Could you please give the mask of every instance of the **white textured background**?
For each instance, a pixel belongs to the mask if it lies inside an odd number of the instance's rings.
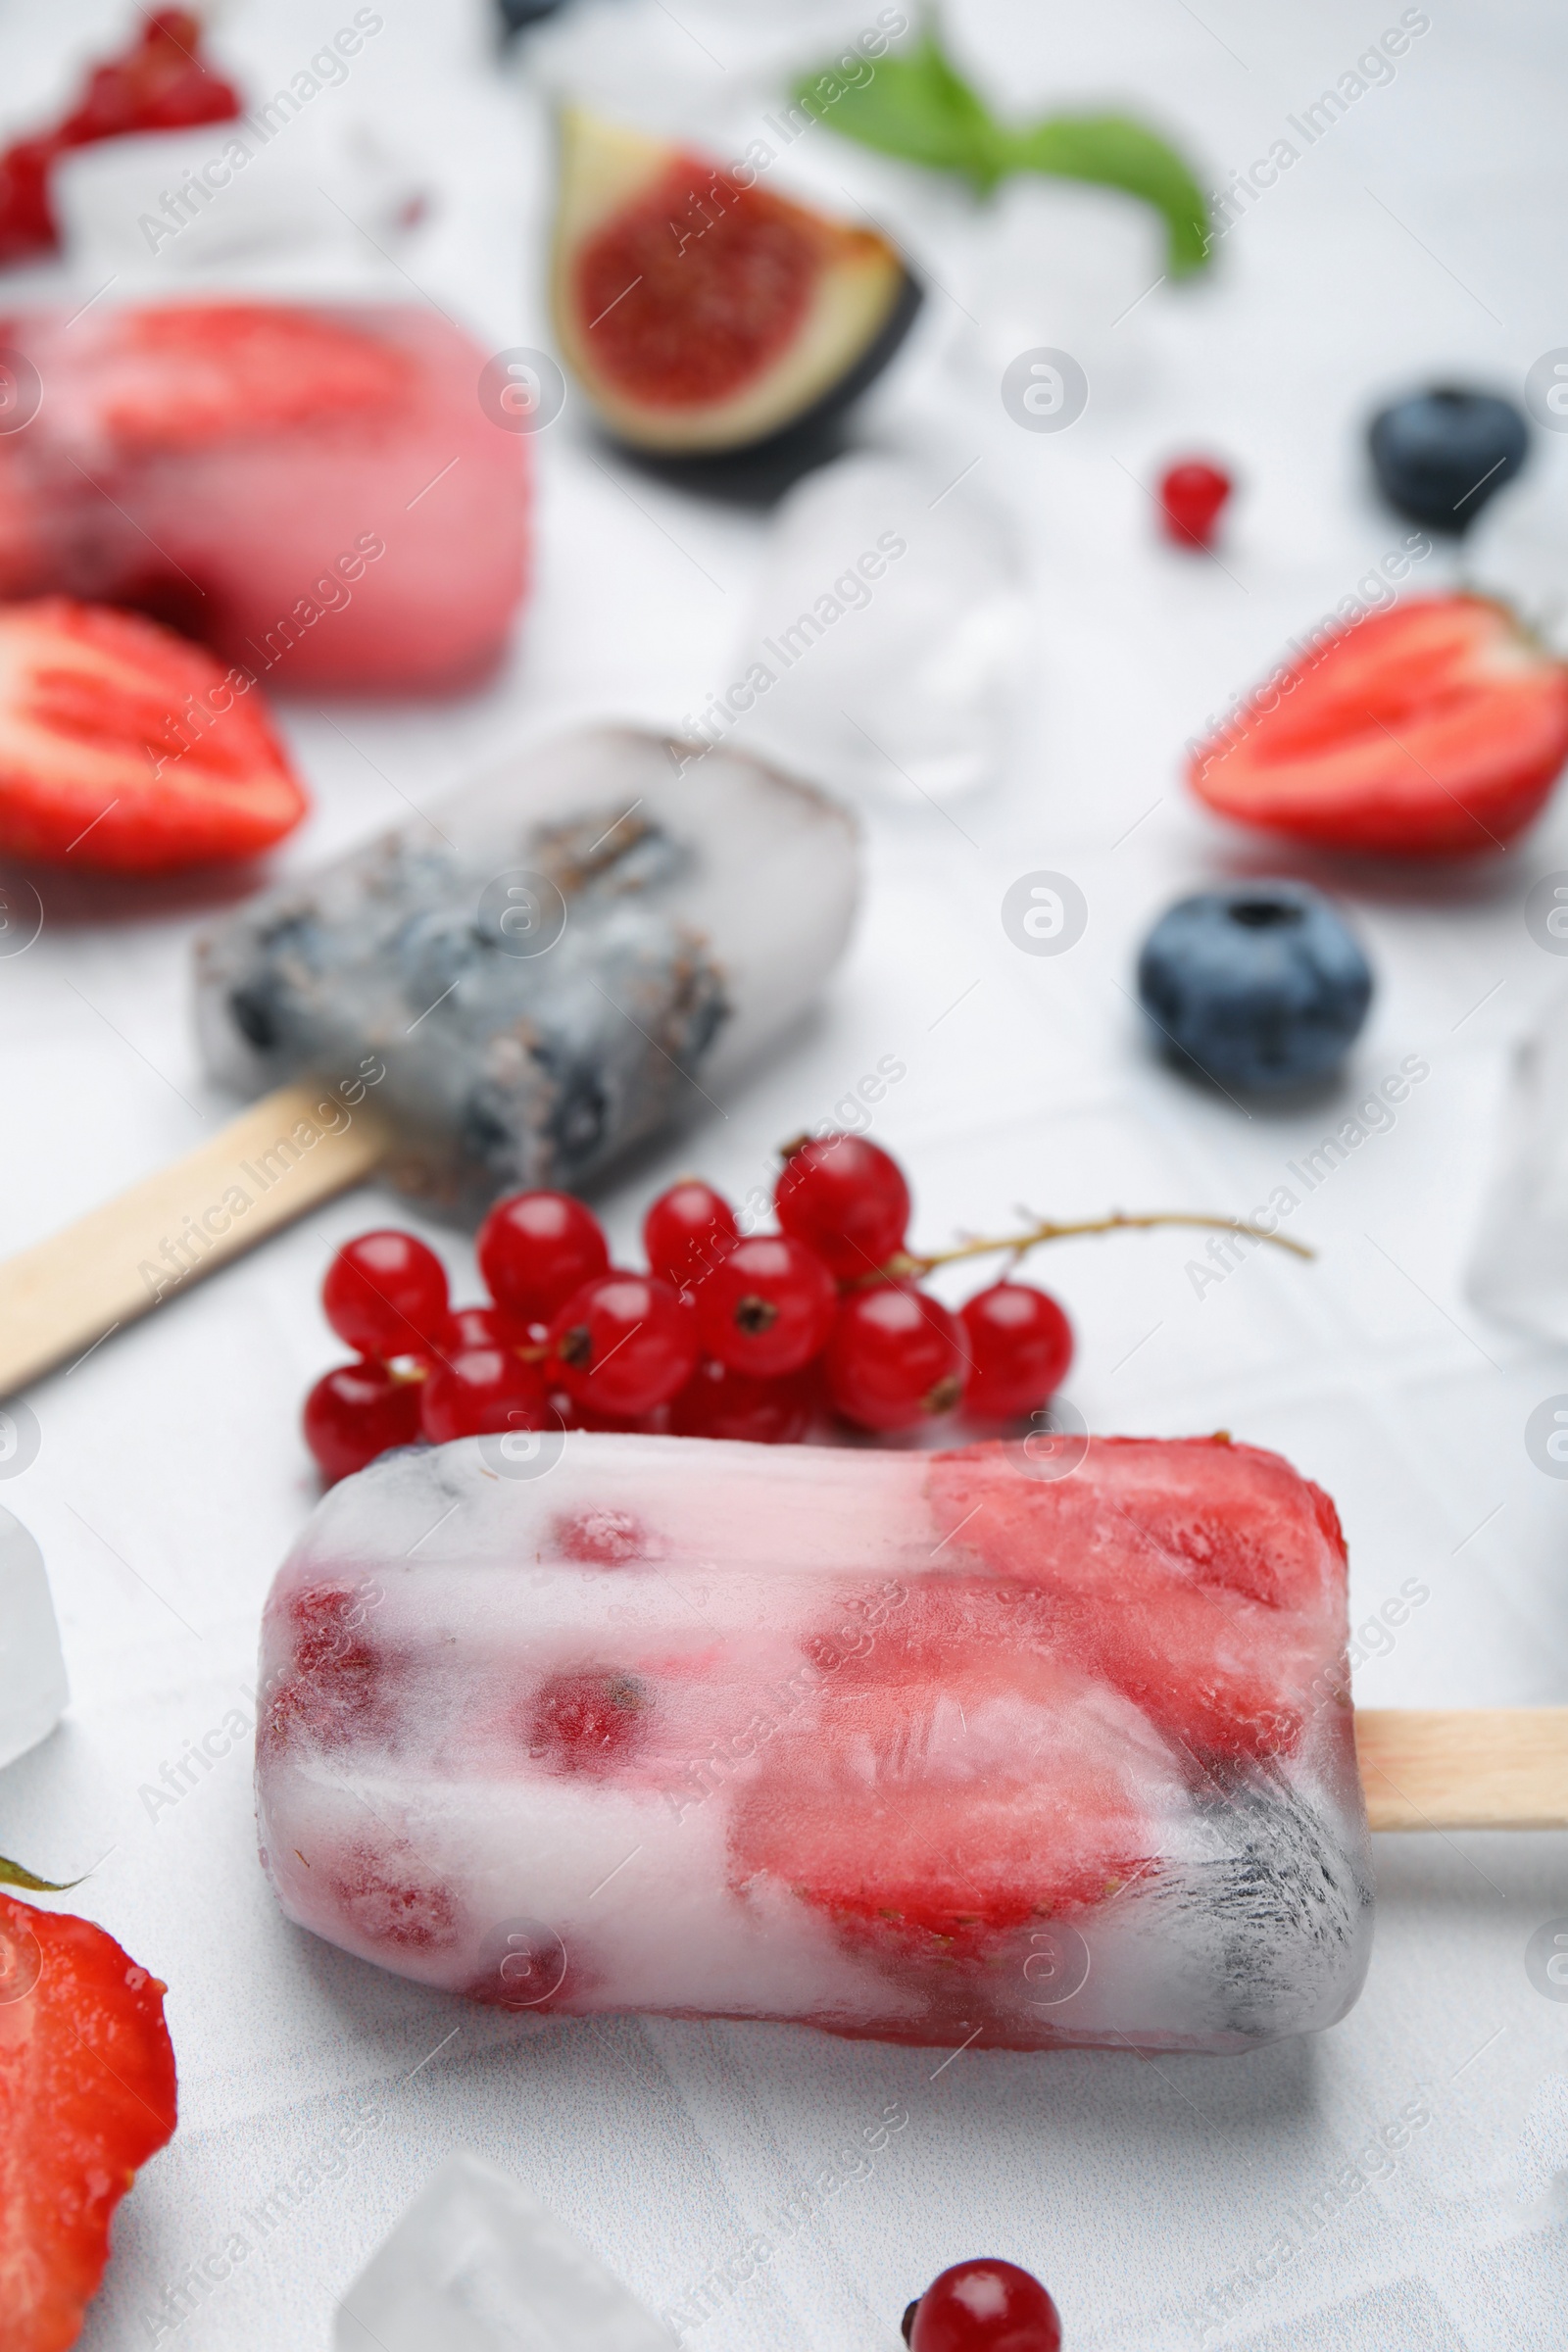
[[[346,1199],[32,1394],[42,1450],[3,1494],[45,1545],[74,1687],[67,1725],[0,1781],[0,1847],[63,1878],[104,1860],[76,1901],[169,1982],[183,2121],[123,2208],[88,2352],[321,2352],[335,2295],[445,2152],[469,2145],[531,2184],[655,2307],[679,2307],[701,2352],[895,2352],[902,2306],[949,2260],[996,2251],[1048,2279],[1076,2348],[1244,2344],[1253,2352],[1505,2352],[1562,2342],[1568,2016],[1530,1984],[1526,1941],[1568,1907],[1568,1838],[1384,1838],[1378,1948],[1364,2000],[1332,2035],[1242,2061],[922,2054],[759,2028],[497,2021],[375,1973],[284,1926],[255,1864],[247,1743],[154,1820],[139,1788],[244,1699],[265,1586],[314,1496],[296,1419],[305,1385],[338,1353],[314,1296],[329,1249],[388,1206]],[[790,162],[805,183],[875,195],[944,277],[911,359],[867,414],[879,430],[922,423],[1019,522],[1039,633],[1028,709],[1006,779],[956,808],[876,816],[858,943],[807,1038],[603,1203],[626,1248],[650,1189],[691,1163],[739,1192],[884,1054],[907,1062],[875,1129],[912,1169],[920,1240],[1005,1218],[1020,1199],[1059,1214],[1171,1201],[1245,1212],[1346,1113],[1339,1100],[1250,1116],[1163,1072],[1144,1051],[1127,993],[1140,935],[1177,890],[1215,874],[1280,866],[1195,810],[1176,775],[1181,741],[1404,535],[1364,484],[1359,424],[1375,396],[1444,369],[1508,386],[1567,333],[1560,235],[1568,204],[1568,24],[1542,0],[1431,0],[1431,29],[1227,238],[1211,281],[1124,310],[1158,268],[1152,231],[1113,197],[1025,190],[991,220],[817,132]],[[1336,1494],[1349,1535],[1357,1624],[1413,1576],[1431,1594],[1357,1681],[1368,1703],[1543,1703],[1568,1698],[1563,1488],[1531,1466],[1522,1427],[1568,1361],[1477,1321],[1460,1292],[1512,1040],[1566,977],[1524,929],[1529,882],[1568,861],[1568,801],[1495,868],[1429,881],[1341,873],[1380,976],[1351,1089],[1419,1054],[1431,1076],[1292,1220],[1320,1260],[1260,1257],[1196,1299],[1181,1236],[1074,1245],[1037,1262],[1082,1335],[1071,1394],[1094,1427],[1166,1435],[1220,1427],[1280,1449]],[[678,716],[722,683],[765,544],[760,519],[680,499],[602,458],[570,410],[539,443],[538,588],[505,679],[457,710],[288,707],[283,719],[319,801],[288,866],[394,820],[524,724],[569,710]],[[197,1141],[228,1108],[201,1081],[188,1029],[187,952],[203,907],[82,886],[50,890],[38,944],[0,969],[5,1246],[20,1246]],[[957,41],[998,99],[1019,107],[1121,95],[1169,123],[1218,175],[1250,161],[1400,13],[1393,0],[1282,11],[1264,0],[961,1]],[[443,195],[401,265],[493,349],[544,339],[538,255],[549,169],[539,105],[492,71],[466,12],[430,0],[379,0],[388,24],[329,104],[378,117]],[[744,137],[762,9],[613,0],[553,42],[557,73],[633,82],[645,103]],[[118,6],[8,4],[0,13],[5,122],[26,122],[122,21]],[[1231,456],[1247,483],[1217,565],[1160,549],[1144,487],[1162,458],[1196,442]],[[1060,437],[1018,431],[996,396],[1004,360],[1038,342],[1078,350],[1094,386],[1088,415]],[[337,0],[255,0],[220,11],[228,52],[260,80],[291,73],[352,10]],[[1033,867],[1066,869],[1089,898],[1088,936],[1059,960],[1025,958],[1000,929],[1004,888]],[[244,2250],[179,2326],[164,2296],[239,2233]],[[1409,2108],[1427,2116],[1393,2158],[1354,2160]],[[897,2102],[907,2124],[869,2156],[860,2135]],[[247,2217],[285,2186],[296,2202],[269,2234]],[[466,1247],[441,1235],[461,1292],[473,1290]],[[409,286],[366,250],[364,282]]]

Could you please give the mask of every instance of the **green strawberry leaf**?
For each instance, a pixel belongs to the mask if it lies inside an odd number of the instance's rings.
[[[80,1880],[62,1883],[50,1882],[33,1874],[19,1864],[0,1856],[0,1885],[9,1885],[32,1891],[67,1891],[84,1882]]]
[[[1168,273],[1178,279],[1203,267],[1210,253],[1207,201],[1188,165],[1166,141],[1133,119],[1116,115],[1061,115],[1018,130],[1002,124],[947,58],[935,34],[928,29],[911,49],[880,59],[865,81],[851,82],[832,70],[803,78],[794,94],[807,111],[842,134],[885,154],[959,174],[984,195],[1014,172],[1026,170],[1116,188],[1147,202],[1162,216],[1166,229]]]

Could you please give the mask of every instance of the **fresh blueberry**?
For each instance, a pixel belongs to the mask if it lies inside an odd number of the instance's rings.
[[[1454,532],[1467,530],[1488,501],[1525,465],[1529,436],[1526,418],[1511,402],[1492,394],[1443,386],[1394,403],[1374,416],[1369,433],[1371,458],[1383,496],[1399,512],[1430,527]]]
[[[1289,881],[1262,881],[1200,893],[1177,903],[1161,916],[1144,945],[1137,970],[1141,1002],[1167,1047],[1224,1086],[1255,1091],[1282,1089],[1322,1077],[1337,1068],[1363,1024],[1374,983],[1364,953],[1330,900],[1309,886]]]

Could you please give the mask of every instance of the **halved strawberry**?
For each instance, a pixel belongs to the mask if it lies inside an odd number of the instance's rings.
[[[242,671],[224,670],[210,655],[147,618],[61,598],[0,607],[0,849],[19,857],[117,871],[155,873],[256,856],[293,828],[307,811],[307,797],[270,726],[260,692]]]
[[[0,1897],[0,2332],[8,2352],[63,2352],[78,2338],[86,2303],[97,2290],[108,2258],[111,2216],[141,2164],[171,2138],[176,2117],[176,2065],[163,2014],[164,1984],[134,1963],[112,1937],[90,1922]]]
[[[1195,792],[1212,808],[1240,821],[1333,849],[1429,858],[1457,857],[1503,847],[1537,814],[1568,758],[1568,668],[1531,638],[1505,607],[1470,595],[1410,600],[1361,621],[1271,678],[1234,721],[1193,755],[1187,774]]]

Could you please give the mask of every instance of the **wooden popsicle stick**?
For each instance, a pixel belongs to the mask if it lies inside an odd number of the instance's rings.
[[[1568,1829],[1568,1708],[1449,1710],[1356,1710],[1356,1746],[1369,1822],[1372,1830]]]
[[[329,1090],[308,1082],[287,1086],[262,1099],[206,1143],[52,1236],[0,1264],[0,1396],[11,1393],[178,1293],[193,1280],[369,1173],[390,1148],[387,1121],[366,1101],[351,1110]]]

